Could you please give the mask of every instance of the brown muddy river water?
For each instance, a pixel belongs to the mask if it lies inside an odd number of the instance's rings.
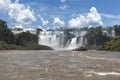
[[[56,51],[37,51],[33,50],[27,51],[16,51],[12,50],[14,51],[0,51],[0,80],[120,80],[120,52],[113,52],[95,51],[85,51],[81,52],[75,51],[64,51],[60,50]]]

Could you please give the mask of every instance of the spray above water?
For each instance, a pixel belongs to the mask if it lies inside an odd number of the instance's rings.
[[[82,46],[86,44],[85,40],[86,40],[84,37],[84,36],[86,33],[86,31],[81,31],[80,29],[78,30],[72,29],[74,30],[65,29],[61,29],[63,30],[57,30],[45,31],[41,31],[39,35],[39,44],[44,45],[46,45],[51,47],[55,49],[73,49],[77,47]]]

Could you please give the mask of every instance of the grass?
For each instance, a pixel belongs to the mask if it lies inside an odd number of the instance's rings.
[[[0,50],[54,50],[52,48],[47,46],[34,44],[30,44],[25,46],[20,46],[12,44],[8,44],[3,41],[0,41]]]

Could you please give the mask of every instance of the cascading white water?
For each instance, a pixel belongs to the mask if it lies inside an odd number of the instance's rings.
[[[49,46],[53,48],[58,47],[60,47],[60,44],[62,44],[62,34],[61,36],[62,33],[61,32],[57,32],[55,33],[51,31],[44,31],[40,33],[39,38],[39,44],[41,45],[45,45]]]
[[[50,42],[50,38],[52,37],[47,36],[43,36],[43,35],[39,37],[39,44],[43,45],[47,45],[50,46],[51,45]]]
[[[83,41],[83,36],[80,36],[79,45],[80,46],[82,46],[84,44]]]
[[[78,46],[76,44],[77,39],[76,36],[74,39],[73,37],[68,47],[68,49],[72,49]]]
[[[86,31],[81,31],[80,35],[79,46],[82,46],[86,44],[86,41],[85,41],[84,37],[86,33]]]
[[[83,38],[83,37],[86,33],[87,32],[83,31],[77,33],[77,31],[73,33],[76,33],[74,35],[76,36],[74,38],[68,39],[66,40],[68,41],[65,41],[67,36],[69,35],[63,33],[65,32],[62,31],[42,31],[39,36],[39,44],[42,45],[46,45],[51,47],[55,49],[57,48],[58,50],[58,48],[73,49],[79,46],[80,46],[84,45],[84,41],[85,42]],[[79,40],[78,38],[79,36]]]

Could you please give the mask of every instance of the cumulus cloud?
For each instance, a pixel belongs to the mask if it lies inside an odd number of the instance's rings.
[[[57,27],[64,27],[65,26],[65,22],[61,20],[57,17],[55,19],[54,17],[53,25]]]
[[[67,1],[65,0],[61,0],[59,1],[65,3]]]
[[[48,20],[42,20],[42,22],[43,26],[47,25],[49,23]]]
[[[96,8],[95,7],[91,7],[90,11],[87,15],[83,16],[85,15],[81,15],[75,18],[71,18],[73,19],[69,20],[69,23],[70,27],[81,27],[90,26],[94,26],[103,25],[102,18],[101,20],[101,15],[98,13]]]
[[[66,5],[61,5],[59,8],[63,10],[68,8],[69,7],[65,4]]]
[[[50,23],[49,22],[48,20],[44,20],[43,17],[39,14],[38,16],[40,19],[42,23],[42,26],[44,26]]]
[[[0,10],[7,10],[8,9],[11,2],[10,0],[0,0]]]
[[[32,23],[34,21],[36,21],[36,19],[34,15],[34,11],[30,10],[30,7],[27,7],[23,4],[18,3],[20,2],[14,2],[16,3],[11,3],[9,7],[9,11],[8,15],[9,15],[11,19],[15,24],[24,25]]]
[[[93,6],[90,10],[90,13],[88,13],[87,17],[86,17],[89,23],[89,24],[93,25],[97,24],[95,25],[99,24],[97,25],[102,25],[103,23],[101,17],[102,16],[98,13],[96,8],[94,7]]]
[[[81,15],[80,16],[74,19],[74,18],[69,21],[70,27],[75,27],[86,26],[87,22],[87,18],[86,20],[85,16]]]
[[[10,18],[15,26],[23,26],[29,24],[30,24],[34,21],[36,21],[36,19],[34,15],[34,11],[30,9],[30,7],[29,6],[25,6],[24,4],[19,3],[19,0],[17,0],[14,2],[11,1],[13,0],[0,0],[0,9],[3,8],[3,9],[7,9],[8,10],[8,14]]]

